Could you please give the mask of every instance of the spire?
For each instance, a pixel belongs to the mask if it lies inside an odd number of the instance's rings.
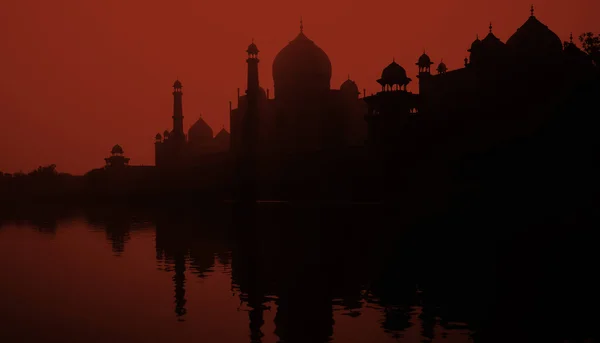
[[[393,57],[393,63],[395,63],[395,57]]]
[[[301,15],[300,22],[300,33],[303,33],[303,27],[304,29],[303,23],[303,19]]]
[[[530,8],[531,17],[535,16],[534,15],[534,5],[532,4]]]
[[[489,33],[492,33],[492,27],[493,29],[492,22],[490,22],[489,27]]]
[[[350,74],[348,74],[348,80],[350,80]]]
[[[479,40],[479,37],[477,33],[476,36],[476,40]]]
[[[570,35],[569,40],[570,38],[570,43],[573,43],[573,35],[571,31]]]

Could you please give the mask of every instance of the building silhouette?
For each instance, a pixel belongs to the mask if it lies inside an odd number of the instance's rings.
[[[231,147],[233,152],[237,152],[245,145],[243,131],[245,117],[250,110],[258,112],[257,138],[258,142],[257,149],[259,153],[301,153],[339,147],[363,145],[366,138],[366,129],[364,122],[365,104],[360,99],[357,85],[349,78],[337,89],[331,89],[332,66],[328,56],[321,48],[308,38],[301,22],[299,34],[275,56],[272,67],[274,86],[274,97],[270,97],[269,92],[260,87],[258,77],[259,60],[258,55],[259,51],[254,41],[248,48],[248,86],[245,95],[238,96],[237,108],[231,110],[230,116],[231,130]]]
[[[562,113],[572,110],[575,99],[585,92],[593,92],[598,83],[599,69],[590,56],[577,47],[572,38],[566,43],[537,18],[532,7],[524,22],[506,41],[496,36],[491,22],[483,39],[475,33],[475,40],[466,44],[468,56],[460,66],[453,66],[450,61],[436,60],[424,52],[416,60],[414,70],[407,70],[394,60],[383,69],[378,80],[381,90],[375,94],[361,96],[357,85],[348,77],[337,90],[331,87],[332,65],[326,53],[305,34],[302,22],[298,35],[277,53],[272,64],[274,87],[273,94],[261,87],[259,76],[259,47],[253,40],[246,50],[247,83],[244,95],[239,92],[236,106],[230,102],[230,133],[223,128],[217,134],[201,117],[184,133],[183,84],[177,79],[173,85],[173,127],[155,136],[155,168],[130,166],[117,145],[103,168],[88,173],[88,182],[97,193],[146,193],[192,193],[203,196],[233,199],[252,198],[335,202],[358,201],[398,201],[398,195],[402,194],[409,209],[425,209],[445,205],[439,194],[449,193],[453,187],[461,187],[452,174],[460,163],[474,154],[484,155],[505,142],[525,139],[530,141]],[[418,79],[418,94],[408,91],[407,86]],[[548,135],[560,136],[557,131]]]
[[[118,168],[124,168],[122,167],[128,166],[129,162],[130,159],[124,156],[124,151],[122,147],[121,146],[117,144],[112,148],[111,152],[111,156],[107,158],[105,158],[106,166],[105,168],[111,168],[109,169]]]
[[[173,126],[171,130],[165,130],[162,135],[158,132],[155,137],[155,165],[158,167],[170,167],[185,166],[207,154],[225,152],[229,150],[229,133],[223,128],[215,136],[211,127],[200,116],[190,128],[186,135],[184,131],[183,100],[182,83],[177,79],[173,85]]]

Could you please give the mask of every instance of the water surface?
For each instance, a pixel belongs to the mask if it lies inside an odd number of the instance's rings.
[[[0,342],[184,342],[193,341],[222,342],[470,342],[477,339],[481,320],[486,317],[481,299],[496,297],[485,272],[474,278],[460,257],[464,247],[455,244],[454,255],[446,261],[423,258],[432,254],[413,244],[413,238],[392,222],[371,212],[348,219],[348,210],[327,211],[321,210],[293,211],[276,207],[251,215],[234,213],[227,209],[198,211],[194,216],[183,216],[177,213],[137,213],[127,210],[99,210],[59,217],[49,215],[21,221],[7,220],[0,229]]]

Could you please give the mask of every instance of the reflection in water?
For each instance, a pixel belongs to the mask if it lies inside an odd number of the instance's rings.
[[[139,251],[133,242],[141,223],[150,223],[155,227],[153,252],[161,274],[171,273],[171,318],[188,323],[205,312],[225,312],[233,319],[237,313],[247,312],[244,328],[237,328],[232,320],[232,330],[245,330],[246,339],[234,342],[340,342],[345,332],[351,332],[356,341],[390,342],[398,340],[403,341],[495,342],[508,338],[525,341],[536,337],[558,342],[568,338],[579,339],[592,337],[597,314],[577,305],[577,300],[560,295],[576,287],[556,286],[562,275],[574,281],[585,275],[581,252],[552,257],[558,247],[568,247],[553,241],[546,242],[545,248],[531,249],[532,237],[521,237],[518,245],[505,240],[500,244],[479,248],[471,247],[459,232],[433,234],[424,227],[419,230],[408,230],[400,215],[380,207],[340,208],[295,208],[287,204],[262,204],[254,206],[206,208],[198,216],[182,215],[180,211],[145,213],[135,213],[131,210],[87,210],[85,220],[93,227],[102,229],[114,253],[125,255],[125,244],[129,241],[128,250]],[[226,274],[231,284],[218,286],[239,298],[239,307],[223,303],[198,303],[199,292],[218,292],[212,288],[202,288],[205,281]],[[46,213],[28,218],[32,227],[54,227],[50,231],[61,237],[60,219]],[[579,298],[591,306],[598,303],[593,280],[588,279],[577,287]],[[563,323],[558,333],[546,334],[544,323]],[[585,239],[578,237],[569,251],[585,246],[591,247]],[[569,258],[579,257],[579,268],[564,268]],[[579,311],[582,320],[573,320],[566,310],[570,307]],[[381,336],[375,336],[368,328],[377,326]],[[558,311],[549,311],[549,298]],[[536,258],[526,258],[532,251],[536,251]],[[148,288],[160,289],[159,285],[147,284]],[[0,234],[10,239],[5,228]],[[215,325],[208,322],[196,325]]]

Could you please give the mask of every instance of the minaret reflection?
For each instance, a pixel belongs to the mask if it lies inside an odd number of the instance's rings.
[[[369,301],[383,307],[384,311],[384,318],[381,325],[385,332],[392,334],[395,337],[400,337],[402,332],[406,330],[412,326],[411,319],[415,311],[415,305],[417,305],[417,284],[415,272],[416,266],[416,261],[410,256],[413,256],[407,242],[403,245],[396,243],[391,254],[387,256],[380,266],[377,274],[373,279],[369,289]]]
[[[228,249],[225,239],[227,220],[222,217],[228,217],[230,213],[224,214],[213,208],[204,210],[203,215],[183,215],[175,211],[165,211],[156,218],[156,256],[157,262],[166,264],[165,270],[174,272],[172,279],[174,284],[175,312],[178,320],[182,320],[187,313],[186,282],[186,274],[188,270],[192,274],[201,278],[205,277],[214,270],[216,256],[221,256],[221,260],[227,263],[227,254],[225,253]]]
[[[378,233],[376,228],[381,227],[387,232],[385,224],[389,222],[384,209],[355,208],[310,208],[286,204],[247,205],[238,207],[233,215],[234,220],[232,262],[232,284],[239,289],[241,301],[249,307],[250,341],[254,343],[262,341],[264,327],[264,311],[268,309],[265,305],[274,297],[277,307],[274,322],[276,335],[279,343],[311,342],[322,343],[331,341],[334,329],[334,305],[341,305],[341,315],[360,316],[365,298],[365,288],[367,301],[377,304],[385,309],[382,328],[391,333],[396,334],[409,328],[415,317],[417,301],[417,270],[414,251],[390,238],[391,235]],[[430,328],[432,321],[425,322],[424,336],[432,336]],[[364,228],[373,228],[366,234]]]
[[[320,236],[320,214],[304,210],[293,210],[283,205],[266,205],[258,208],[254,205],[246,205],[235,213],[235,247],[232,253],[232,277],[242,293],[241,300],[246,302],[251,309],[249,314],[251,342],[260,342],[263,335],[261,329],[264,322],[263,315],[269,296],[276,296],[277,310],[274,321],[276,334],[280,342],[292,343],[297,342],[329,342],[333,332],[333,287],[330,280],[338,273],[332,267],[330,257],[336,254],[330,254],[326,240]],[[299,234],[290,240],[290,232]],[[285,227],[285,233],[280,229]]]
[[[174,272],[172,279],[174,283],[175,312],[178,320],[183,321],[183,316],[187,313],[186,306],[186,292],[185,288],[186,278],[185,274],[186,268],[186,258],[188,254],[187,239],[186,230],[183,230],[183,223],[174,216],[168,216],[158,218],[156,225],[156,253],[157,259],[164,261],[167,266],[167,270],[171,270],[171,265]]]
[[[239,289],[241,302],[246,302],[250,308],[249,315],[250,342],[255,343],[262,342],[264,320],[263,316],[264,310],[269,309],[266,305],[268,288],[267,284],[268,280],[265,274],[264,265],[261,260],[263,256],[260,242],[258,238],[257,220],[255,204],[247,203],[237,205],[234,209],[233,218],[233,236],[234,244],[231,256],[232,283],[236,285]]]

